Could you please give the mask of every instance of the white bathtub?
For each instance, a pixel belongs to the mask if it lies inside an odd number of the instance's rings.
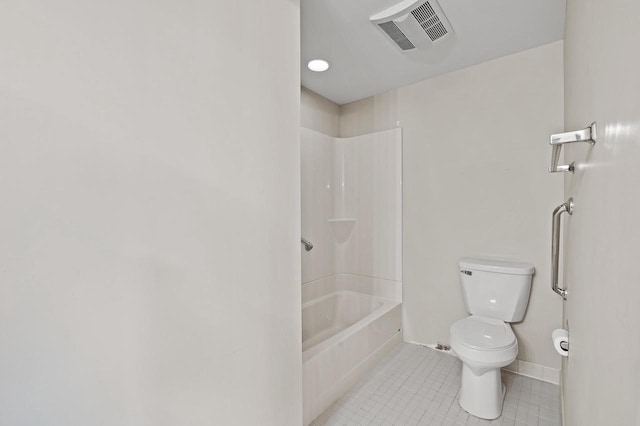
[[[308,425],[357,381],[374,365],[402,341],[401,322],[401,305],[400,301],[358,291],[358,286],[350,285],[340,285],[340,282],[355,282],[347,276],[338,278],[338,285],[320,285],[322,291],[318,291],[318,286],[306,294],[313,293],[314,299],[305,301],[302,306],[303,384],[303,402],[304,424]],[[366,278],[356,277],[361,281]]]

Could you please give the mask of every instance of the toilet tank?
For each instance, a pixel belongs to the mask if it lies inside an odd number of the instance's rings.
[[[463,297],[466,309],[469,313],[497,319],[506,322],[518,322],[523,320],[528,303],[530,293],[532,276],[535,270],[533,264],[469,258],[461,258],[458,263]]]

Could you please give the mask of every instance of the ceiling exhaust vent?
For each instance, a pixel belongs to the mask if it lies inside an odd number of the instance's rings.
[[[452,37],[453,29],[436,0],[405,0],[371,17],[370,21],[378,26],[391,40],[397,46],[404,51],[408,51],[430,47]]]
[[[402,50],[407,50],[414,49],[415,45],[413,44],[393,21],[385,22],[378,25]]]

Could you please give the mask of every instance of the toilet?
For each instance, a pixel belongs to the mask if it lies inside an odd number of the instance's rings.
[[[471,315],[452,324],[450,328],[450,343],[452,349],[462,362],[462,379],[459,403],[464,410],[477,417],[485,419],[495,419],[501,415],[505,389],[502,383],[500,369],[515,361],[518,351],[518,343],[509,323],[523,321],[528,303],[534,269],[531,264],[469,258],[462,258],[458,262],[462,293],[466,309]]]

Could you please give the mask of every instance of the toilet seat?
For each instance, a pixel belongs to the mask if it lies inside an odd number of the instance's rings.
[[[476,314],[456,322],[450,327],[451,336],[460,344],[467,348],[479,351],[498,351],[510,348],[515,344],[517,344],[517,340],[510,326],[502,321],[477,315]]]

